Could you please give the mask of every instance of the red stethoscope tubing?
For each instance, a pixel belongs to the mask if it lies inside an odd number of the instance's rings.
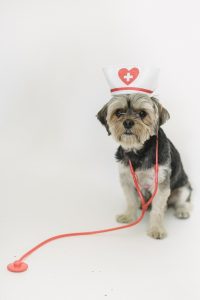
[[[114,231],[131,227],[139,223],[143,218],[147,209],[152,202],[157,192],[158,188],[158,173],[159,169],[158,162],[158,136],[157,134],[156,143],[156,147],[155,176],[154,191],[151,196],[149,200],[145,203],[145,200],[143,196],[139,185],[137,176],[130,160],[129,161],[129,165],[131,174],[138,194],[142,205],[142,210],[141,214],[137,219],[137,220],[130,223],[129,224],[105,229],[92,231],[78,232],[62,234],[51,237],[45,240],[34,247],[21,256],[18,260],[12,263],[7,266],[7,269],[12,272],[22,272],[27,270],[28,266],[27,264],[22,261],[29,256],[34,252],[48,243],[49,243],[55,240],[68,237],[77,236],[90,235],[104,233]]]

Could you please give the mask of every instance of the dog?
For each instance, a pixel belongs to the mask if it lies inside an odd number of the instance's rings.
[[[104,125],[109,135],[111,135],[119,145],[115,156],[119,166],[120,182],[126,198],[127,204],[127,210],[122,214],[117,216],[117,221],[121,223],[129,223],[137,219],[140,203],[131,175],[128,161],[130,160],[136,172],[140,187],[145,200],[148,200],[154,191],[154,171],[156,148],[156,137],[158,134],[158,162],[159,166],[158,183],[158,190],[154,199],[151,205],[150,214],[150,220],[147,234],[156,239],[163,239],[167,235],[164,224],[164,215],[167,207],[174,206],[176,218],[185,219],[189,217],[191,212],[191,196],[192,188],[183,167],[179,152],[165,134],[161,127],[170,117],[169,113],[160,103],[157,98],[149,96],[145,94],[138,93],[133,94],[114,95],[108,103],[104,105],[97,115],[98,120]]]

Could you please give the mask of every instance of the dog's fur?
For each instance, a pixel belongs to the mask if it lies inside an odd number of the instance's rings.
[[[154,172],[156,141],[156,135],[158,131],[159,152],[159,180],[158,191],[151,205],[150,222],[148,233],[151,237],[158,239],[164,238],[167,235],[164,227],[164,217],[165,209],[169,204],[175,207],[175,215],[179,218],[189,218],[191,209],[191,187],[183,167],[179,153],[160,127],[163,124],[169,119],[169,112],[160,104],[156,98],[143,94],[134,94],[116,95],[98,112],[97,117],[101,123],[105,126],[109,135],[111,134],[120,145],[116,153],[116,158],[119,163],[120,180],[127,202],[127,208],[124,214],[117,216],[117,221],[123,223],[127,223],[131,222],[137,218],[137,212],[140,205],[138,197],[131,176],[127,160],[131,160],[137,175],[138,179],[143,195],[148,200],[154,189]],[[125,121],[131,122],[130,128],[125,128]]]

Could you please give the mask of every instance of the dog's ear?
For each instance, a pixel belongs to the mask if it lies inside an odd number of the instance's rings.
[[[169,111],[168,113],[167,109],[164,108],[155,97],[151,97],[151,98],[154,102],[156,105],[158,109],[159,119],[159,126],[163,125],[168,119],[169,121],[170,116]]]
[[[105,126],[109,136],[111,133],[110,133],[108,124],[106,119],[107,115],[107,104],[105,104],[102,109],[98,112],[96,116],[97,118],[101,123],[101,124]]]

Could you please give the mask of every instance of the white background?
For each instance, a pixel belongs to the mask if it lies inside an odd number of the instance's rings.
[[[115,300],[132,299],[199,299],[200,252],[198,186],[199,188],[199,104],[200,34],[199,1],[124,0],[78,1],[67,0],[63,1],[49,0],[21,1],[1,0],[0,5],[0,200],[0,300],[85,299],[111,299]],[[161,68],[159,88],[160,101],[168,108],[172,119],[163,127],[181,153],[185,167],[194,188],[194,211],[191,219],[186,221],[176,220],[171,210],[166,216],[167,240],[156,241],[146,236],[147,216],[143,222],[135,228],[96,236],[71,238],[57,241],[41,249],[26,260],[30,269],[22,274],[7,273],[6,266],[34,245],[52,235],[67,232],[98,229],[116,225],[115,215],[123,211],[125,203],[118,180],[117,165],[114,159],[116,144],[94,116],[110,97],[108,87],[102,72],[102,67],[114,64],[132,64],[155,65]]]

